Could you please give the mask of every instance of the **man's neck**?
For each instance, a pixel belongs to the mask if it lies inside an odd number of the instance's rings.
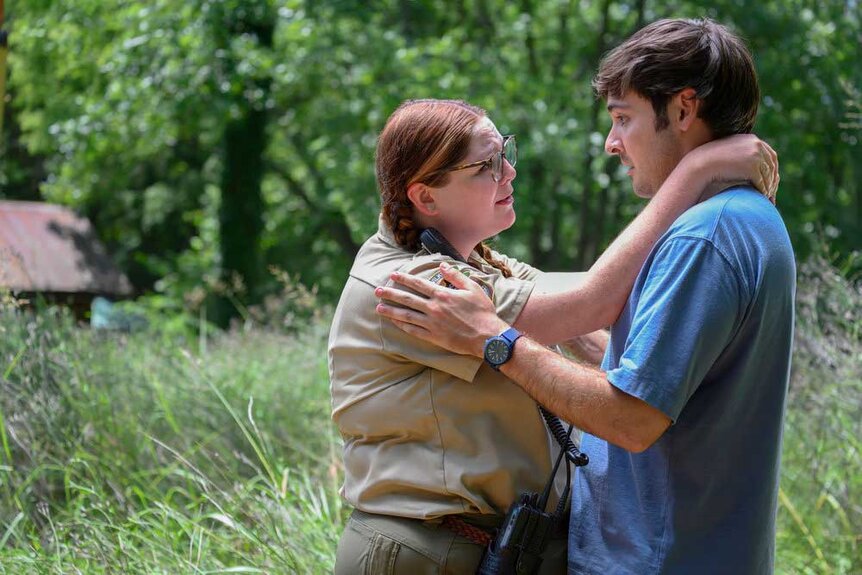
[[[711,141],[715,139],[711,130],[703,121],[697,121],[690,126],[688,130],[680,135],[680,143],[684,155],[688,153],[695,148]]]

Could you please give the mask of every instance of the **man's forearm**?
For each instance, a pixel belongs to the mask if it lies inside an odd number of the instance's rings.
[[[538,402],[557,415],[587,432],[633,452],[639,452],[648,447],[663,433],[670,423],[669,418],[644,402],[619,390],[608,382],[604,373],[599,370],[573,363],[525,336],[517,341],[513,358],[500,368],[503,373],[521,387]]]

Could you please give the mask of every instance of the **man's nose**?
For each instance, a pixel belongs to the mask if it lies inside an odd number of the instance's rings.
[[[614,155],[618,155],[621,153],[622,145],[620,140],[613,129],[609,131],[609,132],[605,142],[605,150],[607,154]]]

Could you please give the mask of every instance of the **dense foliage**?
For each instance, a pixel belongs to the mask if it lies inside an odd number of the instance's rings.
[[[43,199],[73,206],[89,216],[139,290],[164,292],[178,306],[195,287],[207,294],[235,287],[234,296],[255,301],[274,288],[265,268],[274,263],[330,298],[338,292],[356,247],[375,229],[378,206],[372,168],[375,137],[387,116],[402,99],[427,96],[464,98],[485,107],[504,132],[518,133],[521,155],[517,185],[519,223],[499,240],[509,252],[548,269],[584,269],[640,207],[616,161],[602,153],[606,115],[591,93],[590,79],[602,54],[648,21],[667,16],[710,16],[740,31],[754,51],[765,97],[756,130],[780,151],[782,170],[781,207],[799,253],[808,253],[811,231],[824,233],[840,258],[862,245],[862,179],[859,107],[862,85],[860,7],[856,0],[685,1],[449,0],[190,0],[179,4],[165,0],[32,0],[7,7],[10,36],[10,97],[0,165],[0,196]]]
[[[347,512],[336,493],[341,479],[339,438],[330,424],[326,355],[327,314],[310,296],[293,306],[309,311],[298,334],[285,336],[285,315],[269,325],[217,333],[208,342],[154,322],[146,332],[127,334],[93,332],[79,327],[57,309],[25,314],[5,301],[0,312],[0,573],[330,573],[336,544]],[[785,575],[846,575],[862,573],[862,419],[862,379],[858,368],[862,352],[862,336],[855,315],[862,306],[862,288],[847,281],[820,258],[802,266],[793,371],[784,438],[776,572]]]

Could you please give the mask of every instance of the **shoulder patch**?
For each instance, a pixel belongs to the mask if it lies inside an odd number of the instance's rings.
[[[443,280],[443,273],[438,270],[430,279],[429,277],[429,281],[435,284],[442,285],[446,285],[448,286],[449,284]]]
[[[483,291],[489,299],[493,300],[493,288],[489,283],[472,276],[471,268],[456,266],[456,269],[474,281]],[[432,283],[454,289],[454,286],[444,279],[442,272],[438,271],[428,280]]]

